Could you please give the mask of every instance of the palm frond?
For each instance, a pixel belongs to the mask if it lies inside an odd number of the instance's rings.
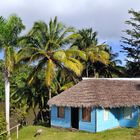
[[[74,33],[67,36],[67,37],[63,39],[63,42],[72,43],[73,43],[73,40],[74,42],[76,38],[77,39],[81,37],[80,34],[76,33]]]
[[[81,58],[81,59],[86,61],[87,59],[86,53],[85,52],[74,48],[71,48],[65,51],[65,52],[68,58],[69,57],[75,57],[73,58],[77,57]]]
[[[83,66],[81,62],[80,61],[73,58],[69,58],[65,60],[64,63],[64,67],[65,67],[72,71],[78,76],[80,76],[83,70]]]
[[[75,29],[71,27],[67,27],[69,28],[64,28],[64,31],[63,32],[56,41],[58,44],[65,44],[69,42],[65,41],[65,39],[67,36],[68,35],[69,37],[71,32],[73,34],[75,31]]]
[[[70,82],[65,84],[59,89],[62,91],[66,90],[73,86],[74,84],[74,82]]]
[[[28,78],[28,81],[27,79],[29,86],[33,81],[35,77],[36,77],[38,73],[46,63],[47,59],[45,58],[43,58],[43,59],[39,61],[38,65],[34,67],[33,71],[31,72]]]

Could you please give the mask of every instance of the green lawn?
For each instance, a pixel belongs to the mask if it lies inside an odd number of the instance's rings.
[[[79,131],[72,132],[68,130],[62,129],[52,128],[48,128],[40,126],[29,126],[21,129],[19,133],[19,140],[133,140],[134,138],[134,134],[136,130],[137,129],[125,128],[119,128],[111,130],[103,131],[105,132],[94,133],[78,132]],[[40,128],[44,129],[43,130],[42,134],[40,136],[34,137],[34,135],[37,129],[39,129]],[[12,135],[12,140],[16,140],[15,134]]]

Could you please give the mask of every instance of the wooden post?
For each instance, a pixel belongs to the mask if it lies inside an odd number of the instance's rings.
[[[18,136],[19,126],[18,124],[16,128],[17,128],[17,140],[19,136],[19,134]]]

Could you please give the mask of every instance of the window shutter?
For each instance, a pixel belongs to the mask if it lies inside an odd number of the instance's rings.
[[[57,112],[58,119],[59,118],[64,118],[64,107],[58,107]]]
[[[91,120],[91,108],[82,108],[82,120],[85,121],[90,122]]]

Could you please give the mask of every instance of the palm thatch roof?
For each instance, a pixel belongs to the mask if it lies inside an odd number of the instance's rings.
[[[121,80],[117,79],[86,79],[88,80],[83,80],[74,86],[65,91],[49,100],[48,103],[50,106],[54,105],[58,106],[77,107],[101,107],[106,108],[121,107],[140,106],[140,80],[130,79],[125,79]]]

